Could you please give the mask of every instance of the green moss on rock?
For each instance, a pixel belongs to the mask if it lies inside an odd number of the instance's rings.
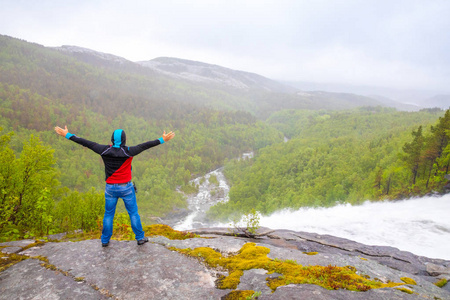
[[[41,256],[34,256],[29,258],[37,259],[46,263],[49,263],[49,261],[47,257]]]
[[[161,224],[156,224],[152,225],[148,225],[142,226],[146,236],[163,236],[173,240],[182,240],[191,238],[200,237],[199,236],[189,232],[178,231],[171,228],[170,226]],[[133,240],[135,238],[130,225],[126,224],[115,224],[112,240]],[[101,230],[86,232],[74,233],[66,235],[64,240],[77,241],[95,239],[99,239],[101,235]]]
[[[407,284],[413,285],[417,285],[416,281],[414,279],[407,277],[401,277],[400,279]]]
[[[242,300],[251,299],[251,298],[255,292],[252,290],[234,290],[236,291],[232,291],[228,294],[221,298],[224,300]]]
[[[22,251],[26,250],[33,247],[45,245],[44,244],[47,242],[45,241],[36,240],[35,242],[28,245],[24,247],[22,247]]]
[[[413,294],[414,292],[406,288],[396,288],[396,289],[408,294]]]
[[[161,224],[153,224],[155,225],[144,226],[144,230],[147,236],[164,236],[170,239],[175,240],[181,240],[193,238],[198,237],[199,236],[189,232],[178,231],[171,228],[170,226]]]
[[[3,258],[0,259],[0,272],[1,272],[7,269],[15,264],[19,262],[30,258],[30,257],[13,253],[9,254],[3,254],[4,253],[1,254]]]
[[[444,287],[447,283],[449,281],[445,278],[443,278],[441,279],[435,283],[434,284],[440,288]]]
[[[269,248],[258,246],[254,243],[246,243],[237,254],[225,257],[220,253],[208,247],[202,247],[194,249],[179,249],[173,248],[182,253],[202,260],[209,266],[213,268],[219,268],[228,270],[229,275],[223,278],[218,281],[218,288],[225,289],[236,289],[245,270],[256,269],[264,269],[271,273],[280,273],[282,276],[268,280],[268,286],[274,291],[280,286],[291,284],[315,284],[323,287],[327,289],[346,289],[356,291],[366,291],[373,288],[395,287],[404,284],[391,282],[387,284],[365,278],[357,274],[355,267],[319,266],[305,266],[292,262],[287,262],[280,260],[272,260],[266,255],[270,252]]]
[[[303,254],[310,255],[316,255],[319,253],[317,252],[303,252]]]

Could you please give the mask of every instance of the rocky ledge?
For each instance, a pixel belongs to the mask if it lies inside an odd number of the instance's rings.
[[[111,241],[108,247],[102,248],[99,240],[66,241],[37,243],[33,240],[24,240],[0,244],[2,266],[0,274],[0,299],[212,299],[392,299],[450,299],[450,288],[446,281],[450,279],[450,261],[422,257],[390,247],[368,246],[348,240],[327,235],[262,228],[252,237],[246,237],[237,230],[221,228],[191,230],[197,237],[181,240],[175,240],[160,236],[152,236],[149,243],[139,246],[133,241]],[[275,288],[270,288],[268,282],[282,278],[282,274],[268,272],[266,267],[248,268],[237,277],[237,288],[224,288],[219,282],[231,272],[225,268],[208,264],[207,259],[198,252],[198,258],[186,254],[182,249],[212,248],[221,260],[241,253],[244,245],[254,245],[255,249],[263,249],[266,261],[285,263],[300,267],[317,266],[347,267],[359,275],[384,283],[398,283],[397,286],[371,289],[364,291],[353,291],[345,289],[327,289],[317,284],[293,284],[288,282]],[[6,264],[14,258],[18,259],[14,263]],[[435,285],[440,280],[442,288]]]

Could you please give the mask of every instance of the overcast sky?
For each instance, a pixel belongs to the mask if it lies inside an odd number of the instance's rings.
[[[151,0],[126,1],[110,0],[40,1],[0,0],[0,33],[47,46],[75,45],[117,55],[133,61],[148,60],[162,56],[175,57],[199,61],[260,74],[269,78],[281,80],[338,83],[405,88],[414,88],[450,92],[450,1],[380,0],[317,0],[235,1],[193,0],[189,1]]]

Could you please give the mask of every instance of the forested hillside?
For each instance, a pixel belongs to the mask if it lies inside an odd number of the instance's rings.
[[[96,220],[87,222],[91,206],[101,203],[104,176],[103,163],[96,154],[56,135],[52,128],[57,125],[62,126],[67,125],[70,131],[82,137],[104,144],[109,144],[113,129],[122,128],[127,132],[128,144],[132,145],[159,138],[164,130],[174,130],[178,136],[169,144],[160,146],[143,153],[133,161],[133,176],[139,190],[140,210],[144,220],[149,222],[151,216],[162,216],[176,208],[185,207],[185,200],[175,189],[193,189],[187,184],[191,178],[224,164],[225,159],[232,159],[249,150],[261,148],[269,144],[282,141],[282,134],[258,120],[251,113],[240,111],[219,111],[178,101],[177,97],[195,97],[202,89],[193,89],[190,94],[185,84],[177,90],[175,83],[155,75],[130,71],[91,65],[54,50],[6,37],[0,37],[0,123],[3,142],[0,150],[4,159],[2,166],[1,184],[5,192],[2,202],[0,230],[8,233],[28,231],[38,233],[95,226]],[[30,221],[23,220],[28,212],[37,210],[35,200],[45,188],[49,203],[45,205],[48,217],[46,230],[28,228],[37,221],[33,219],[44,214],[30,216]],[[49,162],[41,168],[33,169],[30,163],[41,158]],[[44,169],[52,174],[48,180],[39,179]],[[32,178],[34,188],[20,191],[19,186],[30,187],[28,178]],[[39,151],[28,151],[30,143],[40,145]]]
[[[440,187],[436,177],[442,173],[444,149],[436,156],[427,150],[435,131],[427,127],[443,115],[442,111],[424,111],[416,113],[402,113],[378,107],[355,110],[346,109],[372,103],[370,99],[354,95],[326,93],[288,93],[269,91],[255,87],[245,90],[194,82],[169,76],[131,62],[89,52],[62,51],[0,35],[0,191],[0,237],[15,238],[78,229],[90,230],[100,225],[103,208],[104,169],[101,158],[91,151],[56,135],[53,127],[67,125],[70,132],[102,144],[109,144],[113,129],[122,128],[127,132],[127,144],[132,145],[159,138],[164,130],[174,130],[177,136],[168,143],[146,151],[133,160],[133,180],[137,183],[140,214],[144,222],[151,223],[154,216],[162,216],[186,206],[185,199],[178,189],[187,193],[196,190],[188,181],[224,164],[232,186],[230,203],[213,209],[211,217],[222,217],[234,211],[243,212],[255,207],[265,214],[277,208],[307,205],[330,205],[338,201],[358,201],[368,198],[397,197],[414,184],[412,191],[418,193]],[[410,151],[411,133],[421,125],[424,143],[420,142],[420,166],[414,167],[416,150]],[[246,151],[256,151],[256,159],[237,163],[234,159]],[[425,188],[410,181],[423,182],[428,175]],[[449,125],[436,126],[442,134]],[[417,172],[414,179],[407,171]],[[292,139],[283,144],[284,136]],[[369,188],[377,183],[378,189]],[[402,152],[405,158],[398,159]]]
[[[151,79],[156,78],[164,79],[157,90],[164,91],[165,97],[185,103],[200,105],[218,109],[247,111],[260,118],[265,118],[275,111],[283,109],[345,109],[363,106],[371,106],[382,105],[378,100],[358,95],[342,93],[310,92],[300,92],[296,89],[256,74],[228,69],[220,66],[174,58],[157,58],[150,61],[133,63],[122,58],[77,47],[65,46],[57,49],[89,64],[114,71],[127,72],[134,75],[139,74]]]
[[[334,112],[316,111],[284,111],[273,114],[268,123],[277,128],[290,138],[288,142],[275,144],[260,150],[254,159],[245,161],[235,161],[227,165],[225,173],[232,186],[230,190],[230,202],[213,207],[208,215],[213,218],[226,218],[238,212],[243,213],[255,209],[267,215],[281,208],[298,208],[302,206],[330,206],[342,202],[358,203],[367,200],[396,199],[424,194],[431,191],[441,191],[445,182],[444,175],[449,172],[450,149],[450,110],[446,111],[445,116],[440,109],[432,109],[411,113],[379,108],[362,108],[355,111]]]

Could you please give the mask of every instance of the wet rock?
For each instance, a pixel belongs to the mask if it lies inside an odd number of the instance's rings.
[[[190,212],[190,210],[184,208],[180,208],[174,210],[161,219],[159,218],[151,220],[153,224],[156,220],[157,223],[165,224],[171,226],[173,226],[179,222],[179,220],[184,219]]]
[[[7,254],[16,253],[21,251],[22,249],[22,247],[12,246],[14,247],[8,247],[1,249],[1,252]]]
[[[260,228],[252,238],[248,238],[229,228],[207,228],[190,231],[208,238],[196,238],[184,240],[172,240],[161,236],[149,238],[150,242],[138,247],[135,241],[111,241],[109,247],[103,248],[99,240],[89,240],[77,242],[50,242],[24,250],[20,250],[35,241],[20,241],[2,244],[10,251],[19,250],[18,254],[34,257],[40,256],[48,259],[48,264],[34,258],[22,261],[0,273],[0,299],[102,299],[106,297],[114,299],[220,299],[231,291],[216,288],[215,282],[218,277],[228,275],[227,270],[207,267],[200,259],[183,255],[176,251],[172,251],[173,247],[181,249],[189,248],[208,247],[220,252],[225,256],[237,254],[244,244],[252,242],[270,249],[269,258],[295,261],[303,266],[315,265],[352,266],[356,268],[358,274],[385,282],[401,282],[403,277],[411,278],[416,281],[416,285],[406,284],[400,287],[411,290],[414,294],[409,294],[393,288],[376,289],[365,292],[354,292],[346,290],[327,290],[319,286],[305,284],[282,286],[273,293],[267,285],[267,277],[275,278],[281,274],[267,274],[267,270],[259,269],[246,270],[240,280],[238,290],[252,290],[261,293],[258,299],[440,299],[450,299],[449,291],[434,285],[439,274],[439,278],[447,275],[450,262],[422,257],[390,247],[369,246],[336,237],[311,233]]]
[[[190,248],[192,249],[200,247],[208,247],[218,251],[222,253],[234,253],[238,252],[247,241],[244,239],[225,236],[216,236],[215,238],[211,238],[205,239],[200,238],[181,240],[171,240],[164,237],[155,237],[150,239],[151,242],[160,244],[167,247],[175,247],[181,249]]]
[[[450,275],[450,267],[445,267],[441,265],[437,265],[432,263],[428,263],[426,266],[426,271],[432,276],[446,275]]]
[[[72,278],[64,275],[57,271],[49,270],[41,266],[40,260],[29,259],[21,262],[0,273],[0,300],[23,299],[44,299],[48,300],[55,299],[110,299],[99,291],[88,285],[76,281]]]
[[[315,252],[331,254],[339,254],[353,256],[358,256],[367,259],[374,260],[381,264],[397,270],[417,275],[427,276],[426,264],[431,263],[443,266],[448,265],[449,262],[441,259],[432,259],[415,255],[409,252],[403,251],[393,247],[383,246],[369,246],[346,239],[327,235],[322,235],[304,232],[296,232],[285,230],[277,230],[267,235],[270,239],[266,241],[272,244],[277,240],[283,240],[297,247],[297,249],[306,252]]]
[[[262,269],[253,269],[245,271],[243,276],[241,276],[241,282],[238,286],[238,290],[252,290],[261,292],[263,294],[271,294],[272,290],[267,286],[266,282],[266,277],[278,277],[273,275],[268,275],[266,270]]]
[[[48,243],[39,248],[31,248],[22,253],[31,256],[44,256],[48,258],[50,264],[57,266],[61,270],[68,272],[74,277],[83,277],[85,283],[96,286],[119,299],[217,299],[228,292],[216,289],[214,285],[215,278],[209,273],[205,266],[185,256],[157,244],[148,243],[138,247],[135,241],[111,241],[109,247],[102,248],[99,240],[90,240],[73,243]]]
[[[261,295],[257,300],[265,300],[269,299],[274,300],[283,300],[287,299],[294,300],[302,300],[306,299],[311,300],[347,300],[351,299],[360,300],[389,300],[396,299],[400,300],[407,299],[423,299],[421,296],[413,294],[408,294],[395,289],[376,289],[365,292],[356,292],[344,290],[328,290],[316,285],[305,284],[301,285],[291,285],[279,287],[272,295]]]
[[[57,234],[49,235],[47,236],[48,240],[59,240],[64,238],[67,234],[68,233],[61,233]]]
[[[22,240],[8,242],[0,243],[0,247],[4,246],[11,247],[24,247],[29,245],[35,242],[35,240],[29,239],[26,239]]]
[[[248,237],[249,233],[243,230],[244,229],[235,228],[221,227],[218,227],[214,228],[196,228],[189,230],[189,232],[201,234],[207,234],[224,235],[238,237]],[[261,227],[255,230],[257,231],[253,234],[249,234],[253,237],[258,238],[266,236],[276,231],[274,230],[269,228],[263,227]]]

